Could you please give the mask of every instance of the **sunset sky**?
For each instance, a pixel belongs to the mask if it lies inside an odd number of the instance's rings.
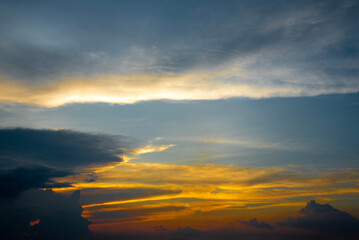
[[[206,0],[60,1],[0,1],[0,239],[107,239],[161,239],[165,240],[266,239],[284,240],[291,239],[359,239],[359,0],[293,1]]]

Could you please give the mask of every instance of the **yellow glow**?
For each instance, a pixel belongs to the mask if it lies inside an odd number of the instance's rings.
[[[148,153],[157,152],[161,152],[167,150],[167,149],[172,147],[176,145],[172,144],[170,145],[165,145],[159,146],[147,145],[143,147],[127,150],[126,151],[131,154],[135,155],[139,155]]]
[[[359,179],[359,173],[352,169],[322,173],[303,174],[302,172],[296,172],[291,168],[256,168],[211,164],[185,165],[176,165],[156,163],[135,163],[129,162],[125,164],[113,164],[109,166],[87,169],[83,169],[83,174],[57,179],[66,182],[76,182],[71,190],[91,188],[96,189],[113,189],[110,191],[125,189],[129,191],[139,189],[156,189],[152,195],[145,194],[130,198],[99,202],[83,205],[84,209],[83,215],[89,218],[95,225],[102,224],[100,219],[93,218],[100,212],[123,211],[135,214],[123,219],[111,219],[111,222],[126,223],[140,223],[162,221],[176,221],[176,219],[186,219],[191,222],[199,213],[211,214],[213,222],[219,216],[223,217],[223,211],[228,212],[228,221],[237,217],[230,212],[247,210],[254,211],[253,214],[272,209],[288,208],[295,209],[305,206],[305,199],[314,198],[318,200],[341,196],[345,198],[346,194],[359,194],[359,190],[355,184]],[[86,182],[82,181],[88,173],[96,171],[96,182]],[[203,225],[208,223],[211,219],[202,219],[198,216]],[[337,188],[339,183],[350,183]],[[69,189],[56,189],[56,191],[69,191]],[[277,217],[270,213],[271,218]]]
[[[44,107],[55,107],[70,103],[101,102],[125,104],[134,103],[140,101],[159,100],[163,99],[170,100],[213,100],[225,98],[238,97],[263,98],[274,96],[291,96],[299,94],[298,90],[283,87],[273,88],[261,86],[253,86],[246,83],[240,83],[240,77],[235,69],[217,72],[198,72],[182,74],[173,74],[171,73],[159,75],[142,74],[126,75],[105,75],[95,76],[91,78],[65,78],[40,84],[27,84],[7,79],[0,79],[0,101],[36,105]],[[234,77],[239,81],[233,82],[229,82],[223,81],[229,77]]]

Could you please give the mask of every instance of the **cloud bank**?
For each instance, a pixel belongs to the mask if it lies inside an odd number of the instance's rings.
[[[13,198],[18,196],[18,194],[26,190],[32,189],[43,188],[52,188],[65,187],[69,187],[72,185],[69,183],[57,183],[51,179],[55,178],[68,176],[74,173],[64,170],[59,170],[54,168],[50,168],[41,166],[30,166],[28,167],[20,167],[7,170],[0,169],[0,198]]]
[[[71,197],[67,197],[57,194],[50,190],[43,191],[39,190],[30,190],[22,193],[17,199],[10,201],[2,201],[0,205],[0,233],[1,239],[13,239],[17,240],[28,239],[51,240],[70,239],[74,240],[83,239],[91,234],[88,228],[90,222],[81,216],[82,208],[77,202],[80,194],[79,192],[74,192]]]
[[[300,213],[304,215],[294,218],[288,218],[286,221],[278,223],[279,226],[306,229],[319,231],[324,232],[329,232],[343,234],[350,234],[359,233],[359,220],[348,213],[337,209],[328,204],[322,204],[316,203],[314,200],[308,201],[308,202],[306,207],[300,210]]]
[[[120,148],[123,147],[119,140],[103,135],[90,134],[67,130],[28,129],[17,128],[15,129],[0,129],[0,154],[3,159],[11,159],[17,162],[35,162],[51,166],[67,168],[67,167],[74,168],[82,166],[86,166],[97,163],[116,162],[122,161],[117,155],[124,153]]]
[[[0,197],[7,198],[11,198],[15,197],[22,192],[34,188],[51,188],[68,187],[72,184],[67,182],[59,183],[52,179],[77,174],[81,168],[93,165],[114,162],[121,162],[122,160],[118,155],[123,153],[121,147],[128,147],[124,142],[122,137],[117,136],[117,138],[103,135],[90,134],[66,130],[25,129],[18,128],[14,129],[0,129],[0,180],[1,190]]]

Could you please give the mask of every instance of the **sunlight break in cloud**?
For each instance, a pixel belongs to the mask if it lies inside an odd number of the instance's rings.
[[[229,75],[223,76],[223,72],[212,73],[198,72],[186,74],[172,74],[172,73],[160,75],[139,74],[129,75],[104,75],[91,78],[67,78],[47,83],[29,84],[22,83],[12,80],[0,79],[0,101],[36,105],[44,107],[56,107],[70,103],[100,102],[124,104],[134,103],[139,101],[162,100],[213,100],[236,97],[262,98],[276,96],[292,96],[300,94],[298,90],[288,87],[279,87],[257,86],[238,82],[234,83],[223,81],[227,78],[233,77],[234,73]]]
[[[126,150],[127,153],[134,155],[140,155],[148,153],[159,152],[165,151],[166,150],[170,148],[176,146],[173,144],[169,144],[171,145],[163,145],[159,146],[147,145],[146,146],[132,149]]]
[[[0,102],[18,103],[51,108],[72,103],[89,103],[100,102],[120,104],[130,104],[142,101],[163,100],[183,101],[190,100],[214,100],[243,97],[256,99],[274,97],[310,96],[335,93],[350,93],[358,91],[358,87],[354,85],[349,86],[345,85],[340,88],[334,88],[318,79],[318,76],[300,76],[301,81],[297,81],[297,76],[294,70],[288,69],[279,72],[274,69],[269,69],[248,65],[246,58],[241,61],[234,61],[223,69],[215,71],[196,71],[185,73],[169,73],[156,74],[138,73],[130,75],[113,74],[101,75],[94,75],[88,78],[74,77],[51,79],[46,82],[39,82],[30,84],[13,79],[0,78]],[[238,68],[233,65],[244,66],[240,74]],[[281,79],[281,85],[274,79]],[[309,86],[306,82],[312,82]]]

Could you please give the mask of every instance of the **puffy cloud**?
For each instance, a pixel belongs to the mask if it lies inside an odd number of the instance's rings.
[[[75,192],[71,197],[66,197],[60,194],[57,194],[50,190],[43,191],[39,190],[30,190],[22,193],[17,199],[10,201],[2,201],[0,207],[0,235],[1,239],[37,239],[41,240],[50,239],[81,239],[90,235],[88,227],[90,222],[81,216],[82,208],[77,202],[79,196],[79,192]]]
[[[337,209],[328,204],[322,204],[316,203],[313,199],[307,203],[306,207],[300,210],[300,213],[305,215],[294,218],[288,218],[286,221],[277,223],[279,226],[305,229],[344,234],[348,234],[359,233],[359,220],[348,213]]]
[[[245,225],[246,225],[258,228],[273,229],[274,227],[267,223],[263,221],[262,222],[258,222],[256,218],[255,218],[253,219],[252,219],[248,221],[238,221],[241,223]]]

